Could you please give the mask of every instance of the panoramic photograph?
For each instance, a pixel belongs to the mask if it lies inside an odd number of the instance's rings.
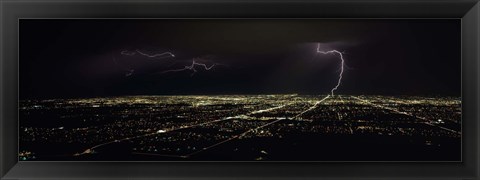
[[[461,19],[19,19],[19,53],[18,155],[19,161],[287,161],[329,162],[394,161],[457,162],[462,160]]]

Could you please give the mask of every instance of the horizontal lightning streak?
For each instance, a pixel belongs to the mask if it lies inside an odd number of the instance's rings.
[[[136,54],[135,52],[130,52],[132,51],[123,50],[125,51],[121,51],[122,56],[123,55],[132,56]]]
[[[165,52],[151,55],[140,51],[138,49],[134,51],[130,51],[126,50],[122,51],[121,52],[122,55],[133,56],[137,54],[137,53],[143,56],[145,56],[151,58],[155,58],[157,57],[162,58],[171,57],[175,57],[175,55],[173,53],[169,52]]]
[[[192,71],[191,77],[192,76],[198,71],[198,70],[194,67],[199,66],[203,67],[203,69],[208,71],[215,67],[216,66],[222,64],[215,63],[209,66],[205,65],[207,64],[197,62],[195,57],[192,60],[192,64],[183,68],[179,69],[167,70],[160,73],[164,74],[162,73],[179,72],[188,70]]]
[[[158,57],[162,57],[168,55],[166,56],[175,57],[175,55],[174,54],[170,52],[166,52],[157,54],[150,55],[142,52],[138,50],[135,51],[141,55],[152,58]]]
[[[175,55],[173,53],[169,52],[165,52],[157,54],[150,55],[146,53],[142,52],[141,51],[137,49],[136,51],[132,51],[124,50],[120,52],[120,54],[128,56],[133,56],[137,54],[139,54],[143,56],[145,56],[149,58],[161,58],[159,59],[170,57],[175,57]],[[126,73],[125,74],[126,77],[132,76],[135,71],[134,69],[128,69]],[[118,63],[115,58],[113,58],[114,62],[118,65]]]

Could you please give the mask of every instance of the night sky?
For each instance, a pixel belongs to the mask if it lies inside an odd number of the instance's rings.
[[[335,55],[323,55],[316,53],[317,42],[324,51],[336,49],[343,52],[346,64],[342,82],[335,94],[358,94],[440,96],[461,97],[461,23],[459,19],[329,19],[292,20],[258,19],[116,19],[85,19],[81,20],[67,19],[61,20],[21,19],[20,24],[20,78],[20,99],[31,99],[93,97],[132,95],[217,94],[272,94],[287,93],[310,94],[328,94],[337,83],[340,65],[339,57]],[[208,67],[216,64],[212,69],[206,70],[201,66],[195,66],[196,74],[189,70],[165,73],[165,71],[183,68],[192,64],[194,58]],[[137,53],[131,57],[120,52],[135,52],[137,50],[150,55],[169,51],[176,57],[161,57],[151,58]]]

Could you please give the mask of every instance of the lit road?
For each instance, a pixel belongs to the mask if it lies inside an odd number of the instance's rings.
[[[385,109],[396,113],[405,115],[422,120],[422,123],[432,126],[440,128],[447,131],[461,135],[461,133],[451,129],[436,125],[437,124],[430,123],[433,122],[433,121],[426,118],[414,115],[410,113],[401,111],[397,109],[373,103],[369,101],[355,96],[350,96],[358,100],[366,103],[372,106],[379,108]]]
[[[196,124],[170,128],[168,129],[159,130],[156,132],[130,137],[119,139],[114,140],[99,144],[87,149],[83,152],[74,154],[74,156],[77,156],[86,154],[90,154],[94,152],[94,149],[96,149],[103,146],[124,141],[141,138],[170,132],[185,129],[201,126],[214,123],[225,121],[232,120],[238,117],[244,116],[248,116],[254,114],[270,112],[287,106],[290,105],[294,104],[296,102],[290,102],[292,103],[285,104],[278,106],[261,110],[257,110],[246,114],[229,117],[224,118],[210,121]],[[256,129],[259,129],[266,126],[264,125],[247,131],[241,135],[231,138],[211,146],[210,146],[203,150],[205,150],[210,148],[224,143],[242,136]],[[184,156],[166,155],[156,154],[154,154],[159,156],[182,157],[186,157]],[[136,154],[151,155],[153,155],[150,153],[134,153]],[[279,121],[280,120],[277,120],[267,124],[265,125],[270,125]],[[295,94],[291,97],[296,96]],[[326,99],[325,97],[322,101]],[[191,154],[195,154],[197,153],[193,153]]]
[[[420,122],[431,126],[461,135],[460,132],[434,124],[434,122],[426,118],[415,115],[409,112],[405,112],[393,107],[386,106],[375,102],[375,98],[369,100],[356,96],[335,96],[337,100],[335,101],[325,101],[332,98],[335,97],[331,95],[327,95],[319,100],[313,102],[309,101],[309,106],[305,107],[289,117],[273,117],[273,119],[268,119],[269,122],[261,125],[257,125],[249,129],[243,129],[240,134],[230,135],[225,139],[220,139],[220,141],[199,149],[193,152],[188,152],[188,154],[179,155],[142,152],[132,152],[132,154],[152,156],[172,157],[179,158],[188,158],[195,155],[212,149],[226,143],[246,136],[257,131],[287,119],[292,120],[302,120],[302,116],[311,111],[316,110],[325,102],[329,105],[332,102],[345,103],[345,98],[360,102],[374,108],[382,109],[399,114],[406,115],[421,120]],[[95,152],[94,150],[107,145],[115,143],[157,135],[185,129],[193,128],[216,123],[241,119],[243,118],[247,119],[251,118],[255,119],[255,117],[263,113],[269,113],[279,111],[292,105],[297,105],[307,103],[304,101],[292,101],[280,102],[272,107],[270,107],[263,109],[250,111],[250,112],[238,115],[225,117],[210,121],[200,123],[162,129],[144,134],[113,140],[99,144],[98,144],[87,149],[83,152],[74,154],[76,156],[87,154],[91,154]],[[336,116],[339,120],[343,119],[343,115],[339,111],[333,110],[336,111]],[[348,127],[348,132],[353,135],[354,132],[353,127]],[[333,105],[335,109],[337,105]]]

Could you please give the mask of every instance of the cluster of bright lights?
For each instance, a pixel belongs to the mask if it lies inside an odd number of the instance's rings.
[[[296,119],[300,117],[304,114],[312,110],[317,108],[320,104],[321,103],[330,97],[330,95],[327,95],[326,97],[316,102],[314,105],[298,114],[293,118],[297,118]]]

